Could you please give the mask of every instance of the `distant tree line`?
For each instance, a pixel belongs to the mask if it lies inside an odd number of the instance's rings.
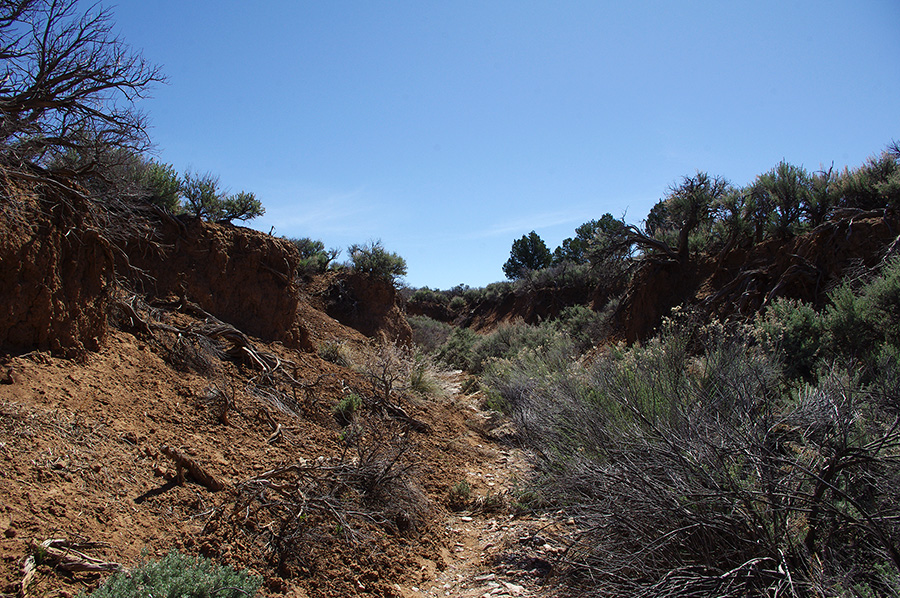
[[[641,226],[629,224],[608,214],[579,226],[574,237],[565,239],[552,253],[535,230],[514,241],[503,271],[510,280],[519,280],[538,270],[556,267],[563,263],[587,265],[601,269],[620,267],[627,258],[652,256],[685,264],[700,252],[724,251],[744,243],[758,243],[768,239],[786,239],[818,226],[833,216],[893,208],[900,206],[900,142],[893,142],[881,154],[870,158],[860,167],[836,172],[833,167],[812,172],[783,161],[745,187],[736,187],[724,178],[701,172],[683,178],[654,205]]]

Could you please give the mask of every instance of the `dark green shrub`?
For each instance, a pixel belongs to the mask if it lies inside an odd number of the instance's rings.
[[[349,246],[350,266],[357,272],[369,274],[393,284],[407,273],[406,261],[396,253],[386,251],[380,240],[360,245],[356,244]]]
[[[712,323],[700,327],[681,319],[666,321],[659,336],[644,344],[596,355],[590,363],[574,363],[557,350],[523,350],[511,358],[490,361],[484,380],[505,402],[523,442],[535,458],[534,493],[546,498],[548,510],[573,513],[584,532],[570,545],[566,555],[567,569],[589,596],[772,595],[789,586],[802,594],[843,595],[841,588],[851,586],[868,595],[894,595],[900,568],[895,519],[900,513],[900,466],[894,457],[898,441],[896,431],[897,351],[883,356],[893,374],[883,374],[877,386],[861,386],[858,378],[841,369],[822,370],[813,385],[788,386],[775,360],[746,328]],[[755,566],[764,563],[773,564],[761,576]]]
[[[575,351],[579,354],[583,353],[605,338],[608,328],[608,316],[594,311],[586,306],[577,305],[565,308],[555,320],[553,320],[550,324],[568,336],[574,344]]]
[[[468,371],[480,374],[488,360],[511,357],[526,349],[548,348],[556,346],[565,346],[568,351],[572,348],[568,340],[551,326],[535,326],[522,323],[502,324],[493,332],[478,337],[470,350]]]
[[[467,508],[470,502],[472,493],[471,485],[465,480],[464,480],[452,486],[448,492],[448,505],[452,511],[461,511]]]
[[[557,264],[538,270],[525,271],[515,283],[515,290],[520,291],[524,290],[553,288],[560,289],[583,289],[592,287],[596,284],[598,279],[592,266],[588,263],[578,263],[570,261],[564,261]]]
[[[450,336],[453,329],[450,325],[438,321],[426,316],[407,316],[413,335],[413,342],[423,351],[427,353],[433,353],[447,341]]]
[[[110,578],[99,588],[89,594],[90,598],[145,598],[149,596],[161,598],[243,598],[256,595],[262,580],[245,572],[237,572],[230,568],[221,566],[206,558],[185,556],[173,550],[161,560],[146,563],[128,572],[117,573]]]
[[[331,249],[326,251],[324,243],[320,240],[315,240],[307,237],[305,238],[288,238],[287,240],[295,246],[300,254],[300,260],[298,266],[298,273],[303,276],[309,276],[322,273],[327,270],[329,265],[339,254],[341,250]]]
[[[468,305],[465,298],[457,295],[452,298],[448,304],[448,308],[454,313],[460,313],[466,309]]]
[[[580,264],[589,262],[591,252],[599,245],[607,245],[610,239],[619,237],[624,234],[626,225],[624,220],[614,218],[610,213],[606,213],[599,220],[592,220],[579,226],[575,229],[576,237],[565,239],[559,247],[553,253],[553,264],[558,264],[566,261]],[[612,250],[621,254],[622,249]]]
[[[471,366],[472,350],[475,343],[478,339],[478,335],[470,329],[461,327],[456,327],[452,331],[444,344],[439,347],[436,353],[436,358],[450,367],[457,368],[463,370],[470,370]]]
[[[180,184],[178,175],[173,166],[155,161],[149,161],[145,165],[140,176],[140,183],[146,190],[149,202],[173,213],[179,213],[182,209],[180,202]]]
[[[837,360],[857,360],[862,364],[871,364],[884,344],[900,345],[900,276],[900,258],[895,258],[886,264],[878,274],[872,276],[860,286],[852,281],[846,282],[829,294],[830,304],[825,308],[824,317],[830,358]]]
[[[887,151],[876,157],[869,158],[863,166],[853,170],[847,169],[838,177],[836,184],[838,193],[840,197],[839,206],[867,210],[900,205],[900,155],[893,151]]]
[[[894,259],[866,280],[849,280],[828,294],[829,302],[822,313],[818,313],[809,305],[795,300],[781,299],[774,301],[757,321],[761,336],[777,353],[783,361],[788,378],[813,383],[819,372],[839,364],[861,374],[868,381],[874,375],[879,356],[890,346],[900,346],[900,259]]]
[[[684,263],[696,248],[705,248],[708,244],[710,230],[715,208],[723,197],[730,193],[732,189],[727,180],[719,177],[710,177],[707,173],[699,172],[694,176],[684,176],[679,185],[671,187],[665,198],[659,201],[650,211],[645,222],[645,231],[649,237],[660,243],[650,244],[650,248],[666,248],[666,253],[676,257]]]
[[[411,303],[434,303],[442,305],[447,305],[449,301],[447,295],[437,290],[433,290],[428,287],[421,287],[413,292],[408,301]]]
[[[900,346],[900,258],[895,258],[883,268],[881,273],[864,287],[861,292],[865,301],[864,315],[880,339],[893,345]]]
[[[469,305],[475,305],[481,302],[493,302],[498,301],[508,294],[513,292],[514,284],[505,280],[500,282],[492,283],[482,288],[468,289],[464,291],[463,296]]]
[[[180,182],[180,190],[183,200],[183,208],[188,214],[213,222],[229,222],[233,220],[249,220],[264,214],[265,210],[260,202],[253,193],[242,191],[236,194],[229,195],[219,189],[219,178],[209,173],[198,175],[186,171]]]
[[[768,194],[766,204],[771,206],[770,229],[770,236],[784,238],[799,232],[800,221],[804,205],[809,205],[812,194],[812,179],[805,169],[782,161],[774,169],[758,177],[757,182],[761,192]]]
[[[762,315],[757,318],[757,325],[763,338],[782,360],[788,378],[809,381],[814,379],[824,344],[825,324],[821,315],[814,310],[811,305],[796,300],[780,298],[772,302]]]

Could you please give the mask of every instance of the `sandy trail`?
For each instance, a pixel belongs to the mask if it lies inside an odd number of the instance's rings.
[[[450,544],[441,551],[442,563],[423,560],[420,582],[399,588],[404,598],[458,598],[507,597],[534,598],[552,595],[547,580],[552,575],[552,558],[563,551],[563,537],[574,527],[550,518],[518,513],[512,507],[517,483],[529,474],[530,466],[525,453],[504,440],[507,426],[498,426],[487,412],[478,410],[479,397],[457,394],[455,398],[472,413],[467,436],[456,441],[470,444],[477,457],[470,462],[465,473],[465,480],[471,488],[470,509],[450,514],[445,525]],[[503,507],[494,510],[482,506],[496,496],[503,496]],[[462,378],[458,375],[449,379],[449,389],[458,391],[458,381]]]

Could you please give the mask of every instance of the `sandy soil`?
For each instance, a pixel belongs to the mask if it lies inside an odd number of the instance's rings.
[[[331,413],[333,404],[350,388],[363,388],[366,383],[358,372],[323,361],[318,356],[256,341],[257,346],[291,362],[291,375],[303,387],[291,415],[248,389],[259,373],[229,361],[217,364],[214,373],[203,375],[174,368],[154,339],[113,330],[100,350],[78,363],[39,352],[4,359],[5,382],[0,387],[0,557],[0,590],[3,596],[73,596],[100,583],[106,574],[69,572],[43,564],[22,594],[23,565],[33,544],[52,538],[99,543],[84,552],[105,561],[132,566],[143,558],[158,558],[174,548],[190,554],[202,554],[265,577],[265,596],[540,596],[552,555],[561,549],[555,538],[561,526],[551,521],[510,514],[510,490],[528,471],[523,454],[494,437],[486,415],[476,409],[479,398],[458,393],[461,373],[446,377],[447,393],[441,398],[403,400],[405,411],[428,426],[427,431],[400,433],[411,448],[402,456],[409,473],[404,489],[417,497],[418,507],[407,526],[355,522],[351,537],[318,533],[307,538],[303,555],[279,569],[265,543],[245,528],[210,525],[235,508],[247,481],[286,464],[348,462],[342,447],[342,429]],[[182,485],[175,477],[177,466],[159,451],[162,444],[172,446],[201,465],[227,488],[216,493],[188,476]],[[449,509],[450,488],[464,480],[473,488],[468,511]],[[489,494],[501,498],[495,510],[480,508]],[[374,412],[361,415],[375,422]]]

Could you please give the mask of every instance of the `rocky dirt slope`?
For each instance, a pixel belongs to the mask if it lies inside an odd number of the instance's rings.
[[[384,596],[463,595],[456,588],[517,591],[526,586],[510,577],[505,586],[486,577],[501,560],[492,555],[518,542],[501,498],[492,514],[451,512],[451,487],[471,479],[474,498],[511,485],[510,468],[522,469],[524,461],[486,436],[473,400],[453,389],[423,397],[404,389],[399,377],[387,391],[375,373],[397,365],[384,356],[399,354],[410,333],[391,286],[355,275],[335,274],[306,282],[292,277],[297,258],[288,243],[252,231],[191,221],[161,220],[154,236],[121,235],[107,238],[91,207],[37,188],[9,188],[0,221],[1,299],[10,308],[0,321],[0,483],[0,594],[4,596],[71,596],[100,584],[108,572],[67,570],[43,542],[62,539],[96,569],[129,567],[175,550],[206,555],[263,577],[265,596]],[[316,350],[325,343],[343,347],[344,364],[323,360]],[[336,418],[334,406],[352,394],[361,398],[353,414]]]
[[[527,471],[522,456],[485,435],[471,397],[455,395],[403,404],[409,414],[429,427],[421,434],[368,410],[359,419],[374,425],[365,432],[384,446],[403,446],[399,463],[405,475],[389,488],[399,496],[334,504],[356,504],[367,517],[327,518],[308,503],[309,529],[281,529],[291,522],[250,499],[267,473],[289,467],[304,467],[308,473],[352,486],[351,476],[362,473],[362,461],[395,457],[396,452],[380,453],[371,445],[347,449],[346,432],[336,421],[330,409],[348,386],[363,388],[366,383],[356,372],[274,344],[254,343],[254,347],[291,361],[290,371],[302,389],[295,404],[283,405],[251,389],[250,380],[259,373],[226,361],[215,379],[173,368],[149,339],[113,330],[100,350],[79,363],[38,351],[6,359],[9,383],[0,385],[0,456],[5,474],[0,482],[0,588],[5,596],[71,596],[100,582],[105,574],[67,572],[45,563],[22,594],[23,564],[35,544],[54,537],[81,544],[98,543],[87,553],[104,561],[132,565],[142,558],[158,558],[173,548],[209,556],[265,577],[265,595],[306,596],[420,596],[531,595],[546,574],[545,522],[508,514],[508,488]],[[223,485],[216,491],[189,474],[179,484],[176,464],[161,451],[163,444],[177,449]],[[450,511],[450,489],[463,480],[471,483],[473,511]],[[493,511],[481,509],[477,497],[502,496]],[[341,481],[334,474],[343,468],[351,473]]]

